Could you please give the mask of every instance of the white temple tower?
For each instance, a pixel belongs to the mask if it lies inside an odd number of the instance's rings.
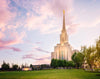
[[[54,52],[51,53],[51,59],[55,59],[64,60],[70,61],[71,59],[72,54],[73,56],[73,52],[71,47],[68,41],[68,36],[66,31],[65,22],[65,12],[63,9],[63,25],[62,30],[60,36],[60,44],[57,44],[54,48]]]

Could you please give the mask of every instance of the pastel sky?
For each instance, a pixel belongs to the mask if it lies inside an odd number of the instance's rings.
[[[54,46],[58,43],[60,42],[60,35],[62,27],[62,23],[63,9],[65,10],[66,14],[66,27],[69,38],[69,42],[73,48],[73,49],[77,49],[80,50],[80,47],[85,45],[88,46],[94,44],[96,39],[100,36],[100,0],[0,0],[0,66],[4,60],[5,61],[8,63],[12,64],[12,63],[21,65],[26,63],[27,65],[32,64],[49,64],[51,59],[51,52],[55,51],[54,50]]]

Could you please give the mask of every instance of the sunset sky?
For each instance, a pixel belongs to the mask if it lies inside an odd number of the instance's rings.
[[[62,27],[62,24],[63,10],[65,10],[66,16],[66,27],[69,38],[69,42],[73,48],[73,49],[77,49],[80,50],[80,47],[85,45],[88,46],[94,44],[96,40],[100,35],[100,0],[0,0],[0,65],[2,64],[3,60],[8,63],[12,64],[12,63],[21,65],[27,63],[27,65],[32,64],[49,64],[51,59],[51,52],[55,51],[54,50],[54,46],[56,46],[56,44],[60,42],[60,35]]]

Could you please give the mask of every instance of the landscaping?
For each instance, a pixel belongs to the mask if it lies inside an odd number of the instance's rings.
[[[100,79],[100,73],[96,73],[84,71],[83,69],[53,69],[51,70],[46,70],[32,71],[1,71],[0,74],[0,79]]]

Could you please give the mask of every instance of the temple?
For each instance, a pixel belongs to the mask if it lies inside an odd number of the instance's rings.
[[[68,37],[65,24],[65,12],[63,9],[63,25],[62,30],[60,36],[60,44],[57,44],[54,48],[54,52],[51,53],[51,59],[65,60],[70,61],[71,59],[72,54],[73,55],[72,47],[70,45],[68,41]]]

